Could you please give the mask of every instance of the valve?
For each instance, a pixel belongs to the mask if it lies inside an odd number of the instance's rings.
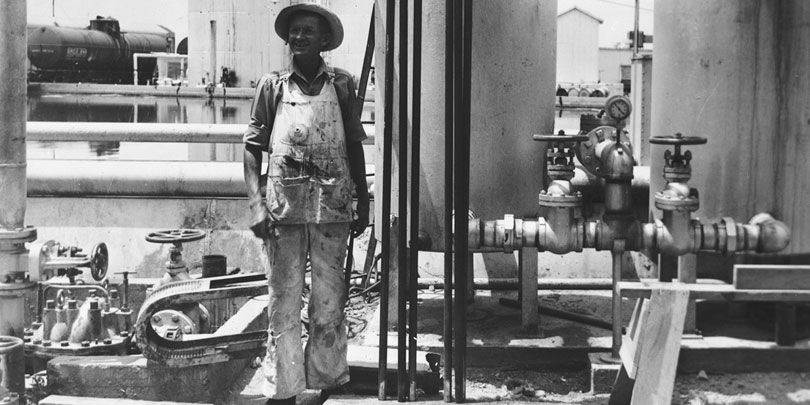
[[[32,244],[30,248],[29,261],[29,276],[32,281],[46,281],[45,279],[53,276],[66,277],[71,285],[75,283],[75,277],[81,273],[80,268],[89,268],[91,276],[97,281],[102,281],[106,276],[108,268],[109,254],[105,243],[97,243],[90,251],[90,255],[82,253],[82,249],[74,246],[64,246],[52,240]],[[55,269],[57,274],[52,274]]]
[[[707,143],[707,139],[703,137],[684,137],[681,133],[677,133],[673,136],[663,137],[652,137],[649,143],[661,145],[672,145],[675,151],[666,150],[664,155],[665,163],[663,170],[663,176],[667,181],[666,190],[655,193],[655,204],[657,208],[669,211],[681,210],[686,211],[696,211],[699,207],[699,198],[697,190],[689,187],[686,183],[691,179],[691,168],[690,163],[692,156],[690,151],[681,152],[681,147],[688,145],[698,145]]]
[[[186,269],[185,263],[182,259],[182,243],[196,241],[202,239],[206,236],[206,232],[202,230],[188,229],[176,229],[174,230],[165,230],[149,233],[146,237],[147,241],[153,243],[166,244],[170,243],[174,245],[169,250],[170,255],[169,260],[166,264],[166,269],[171,273],[175,273],[177,269]]]

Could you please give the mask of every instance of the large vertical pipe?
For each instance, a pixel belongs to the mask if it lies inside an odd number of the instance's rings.
[[[421,130],[421,52],[422,30],[422,0],[414,0],[413,9],[413,46],[412,101],[411,162],[410,230],[409,269],[408,295],[410,304],[408,316],[409,352],[408,358],[409,370],[409,398],[412,402],[416,400],[417,325],[418,321],[417,312],[417,296],[419,245],[420,158]]]
[[[0,336],[0,399],[12,393],[16,393],[20,395],[25,394],[25,366],[23,340],[17,337]]]
[[[408,1],[399,0],[399,94],[398,171],[398,219],[399,225],[397,242],[398,246],[398,320],[397,325],[398,342],[397,346],[398,360],[398,402],[407,402],[408,394],[408,377],[406,365],[407,358],[406,354],[407,340],[406,336],[407,300],[408,251],[407,240],[408,218],[408,209],[407,205],[408,193],[408,96]]]
[[[384,79],[384,96],[383,100],[384,108],[383,165],[383,188],[381,213],[381,244],[382,266],[380,286],[381,296],[380,307],[378,386],[378,400],[386,400],[386,387],[388,332],[388,299],[389,281],[390,247],[391,178],[392,142],[393,130],[392,126],[393,118],[393,70],[394,48],[395,0],[387,0],[385,8],[385,56]]]
[[[708,138],[708,145],[689,147],[693,157],[691,185],[700,191],[700,209],[695,215],[705,222],[728,216],[744,221],[758,212],[774,212],[777,217],[786,219],[794,234],[788,252],[808,252],[810,238],[801,238],[802,232],[810,232],[806,221],[789,221],[792,214],[797,219],[807,216],[810,194],[810,181],[806,174],[810,169],[806,158],[810,145],[798,128],[806,128],[807,92],[810,88],[808,71],[810,40],[808,5],[803,1],[731,0],[710,1],[686,0],[674,2],[657,2],[655,9],[655,61],[653,71],[651,118],[653,134],[664,135],[680,132],[687,136],[702,136]],[[651,148],[651,197],[666,186],[662,175],[664,147],[654,144]],[[794,110],[784,101],[791,93],[785,88],[787,82],[803,84],[795,95],[799,106]],[[780,121],[780,115],[802,124],[789,132]],[[779,72],[786,67],[797,73],[786,76]],[[787,150],[796,154],[793,159],[786,159]],[[779,203],[790,200],[789,206]]]
[[[33,288],[34,284],[25,282],[24,276],[27,269],[27,250],[23,244],[36,238],[36,229],[24,225],[26,206],[26,102],[27,90],[25,61],[26,57],[26,1],[2,1],[0,5],[0,71],[3,75],[0,85],[0,147],[0,309],[0,335],[22,336],[24,324],[24,291]]]

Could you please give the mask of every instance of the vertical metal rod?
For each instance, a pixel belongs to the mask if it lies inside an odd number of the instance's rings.
[[[369,79],[375,44],[375,22],[376,4],[373,3],[366,49],[364,56],[364,60],[361,72],[361,75],[358,87],[356,102],[356,112],[358,117],[362,117],[362,113],[365,101],[365,97]]]
[[[410,220],[409,279],[409,311],[408,315],[409,349],[408,356],[409,372],[409,400],[416,401],[416,373],[418,320],[417,313],[418,274],[419,236],[420,172],[421,164],[420,160],[421,126],[421,52],[422,30],[422,0],[414,0],[413,9],[413,23],[412,90],[411,176]]]
[[[445,31],[445,143],[444,216],[444,326],[443,334],[444,344],[443,397],[445,402],[452,402],[453,338],[453,294],[452,290],[453,262],[452,214],[453,210],[453,172],[454,162],[453,158],[454,100],[454,0],[446,0]]]
[[[612,343],[611,357],[615,359],[619,359],[619,350],[621,346],[622,334],[622,320],[621,297],[619,293],[618,284],[621,279],[623,259],[622,260],[625,249],[625,239],[619,239],[614,241],[612,252],[612,260],[613,264],[612,273]]]
[[[639,0],[635,0],[634,15],[634,33],[632,57],[637,57],[639,46],[638,44],[639,40],[639,10],[640,6],[639,4]]]
[[[387,349],[388,343],[388,312],[389,304],[388,300],[390,257],[390,235],[392,148],[393,91],[393,83],[395,4],[395,0],[386,0],[386,21],[385,30],[386,34],[385,51],[384,116],[383,161],[383,186],[381,222],[382,222],[381,240],[382,267],[380,285],[381,296],[380,305],[379,347],[378,377],[378,400],[386,400]]]
[[[468,232],[469,192],[470,117],[471,109],[470,104],[471,66],[472,2],[467,0],[457,2],[456,17],[456,37],[462,45],[457,51],[456,80],[456,112],[454,173],[455,207],[454,241],[455,251],[455,332],[455,362],[456,402],[466,402],[466,316],[468,264],[469,249],[467,236]]]
[[[408,136],[408,31],[408,0],[400,0],[399,31],[399,118],[398,183],[398,219],[400,226],[398,230],[398,299],[399,303],[397,328],[398,338],[397,350],[398,358],[398,402],[405,402],[408,398],[408,378],[406,364],[407,360],[406,351],[407,347],[406,322],[407,318],[408,284],[408,248],[407,244],[408,212]]]

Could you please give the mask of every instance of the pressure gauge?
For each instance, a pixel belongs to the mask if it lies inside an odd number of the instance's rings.
[[[607,114],[613,119],[619,122],[627,119],[630,115],[632,109],[630,101],[628,98],[622,95],[615,95],[607,99],[605,107]]]

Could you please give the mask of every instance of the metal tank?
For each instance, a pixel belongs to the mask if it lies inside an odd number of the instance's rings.
[[[556,64],[556,1],[540,2],[527,0],[495,1],[475,1],[473,8],[471,119],[470,209],[480,218],[497,218],[508,212],[516,215],[538,217],[538,193],[544,187],[545,166],[545,146],[532,140],[532,134],[548,134],[553,131]],[[445,2],[425,2],[423,13],[423,30],[421,98],[421,160],[420,235],[430,243],[419,245],[422,250],[443,251],[445,140]],[[383,70],[378,64],[377,83],[384,83]],[[378,119],[377,134],[383,134],[382,119]],[[376,184],[382,184],[381,170],[377,171]],[[392,127],[399,128],[396,120]],[[378,54],[378,62],[384,59]],[[377,116],[382,117],[380,108]],[[377,99],[383,98],[380,92]]]
[[[791,243],[783,253],[795,255],[810,252],[810,164],[806,157],[810,150],[807,135],[810,77],[810,3],[798,0],[775,2],[764,0],[739,1],[735,0],[712,1],[686,0],[675,2],[657,2],[655,8],[655,62],[653,66],[652,105],[652,136],[666,136],[679,132],[686,136],[702,136],[708,138],[708,145],[694,146],[692,182],[700,192],[701,208],[695,214],[705,222],[726,217],[746,219],[759,212],[767,211],[785,222],[793,234]],[[652,173],[662,172],[664,147],[653,145],[651,149]],[[666,181],[660,176],[651,175],[650,194],[663,189]]]
[[[121,32],[118,27],[118,22],[113,19],[96,19],[91,22],[91,29],[72,28],[40,25],[29,25],[28,30],[28,57],[32,64],[40,69],[76,69],[126,71],[132,71],[132,53],[172,52],[174,38],[171,32],[162,33],[158,32]]]

